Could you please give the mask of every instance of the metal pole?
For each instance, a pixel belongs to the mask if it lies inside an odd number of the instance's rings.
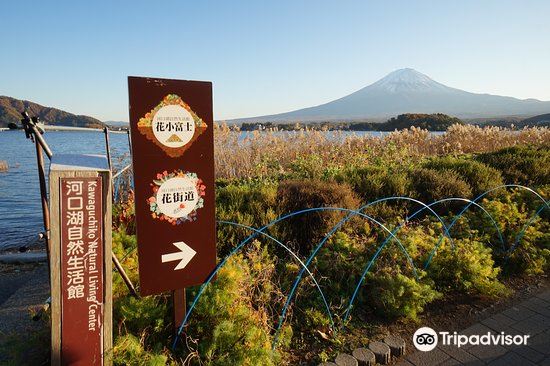
[[[127,130],[128,143],[130,156],[131,158],[132,152],[132,146],[131,139],[130,130]]]
[[[42,135],[38,129],[35,125],[31,126],[32,131],[37,143],[41,146],[50,160],[51,160],[53,154],[51,150]]]
[[[103,132],[104,130],[106,149],[106,153],[109,167],[112,171],[112,166],[110,150],[109,135],[109,129],[106,127],[105,126]]]
[[[136,290],[131,281],[124,270],[121,264],[116,256],[114,252],[112,252],[112,259],[113,263],[115,266],[129,290],[132,296],[139,298],[139,295],[138,295]]]
[[[48,261],[48,266],[50,266],[50,215],[45,176],[45,171],[43,153],[45,152],[49,159],[54,155],[41,134],[41,132],[37,126],[39,120],[38,117],[30,118],[26,111],[21,113],[23,118],[21,120],[23,126],[25,131],[26,137],[30,139],[35,145],[37,164],[37,169],[39,178],[41,202],[43,217],[43,224],[44,230],[43,237],[46,242],[46,250]],[[50,288],[51,286],[51,278],[49,274]]]
[[[48,200],[46,188],[45,173],[43,153],[43,148],[39,141],[35,135],[35,143],[37,162],[38,173],[39,179],[40,189],[41,203],[43,215],[44,237],[46,244],[46,249],[48,261],[48,268],[50,264],[50,216]],[[51,273],[48,271],[48,275]]]
[[[104,133],[106,150],[106,154],[108,162],[109,169],[111,170],[111,175],[113,170],[112,167],[112,163],[110,151],[109,131],[108,127],[104,127],[103,131]],[[115,202],[116,202],[114,187],[113,176],[111,179],[111,189],[113,193],[112,198],[114,203]]]

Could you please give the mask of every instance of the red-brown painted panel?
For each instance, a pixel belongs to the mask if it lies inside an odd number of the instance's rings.
[[[204,282],[216,265],[213,130],[212,99],[212,84],[208,82],[129,77],[130,122],[134,179],[137,234],[139,259],[140,293],[146,295],[183,288]]]
[[[104,293],[103,278],[103,259],[102,196],[102,181],[100,176],[96,178],[64,178],[60,179],[61,205],[61,291],[62,296],[61,319],[62,328],[61,350],[62,364],[67,365],[101,365],[103,356],[102,335]]]

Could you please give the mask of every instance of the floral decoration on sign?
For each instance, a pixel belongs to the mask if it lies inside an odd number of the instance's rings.
[[[167,171],[158,174],[151,184],[153,195],[147,199],[150,209],[152,218],[167,222],[173,225],[179,225],[187,221],[195,221],[197,218],[197,210],[204,206],[204,197],[206,193],[206,187],[201,179],[194,173],[177,170],[171,173]]]
[[[206,129],[208,126],[177,94],[169,94],[154,108],[138,121],[138,129],[145,137],[153,142],[171,157],[180,157]]]

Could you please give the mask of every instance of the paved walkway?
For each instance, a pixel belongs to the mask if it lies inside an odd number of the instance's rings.
[[[465,365],[483,365],[487,364],[496,366],[505,365],[515,366],[532,365],[543,365],[550,366],[550,290],[547,290],[506,310],[492,316],[457,333],[467,335],[482,335],[488,332],[495,334],[502,332],[513,335],[530,335],[527,346],[469,345],[460,347],[440,344],[433,350],[428,352],[415,351],[396,364],[400,366]]]
[[[5,348],[11,334],[17,334],[19,339],[32,339],[32,335],[39,329],[43,328],[43,323],[32,320],[30,309],[42,306],[50,294],[48,279],[48,269],[45,263],[31,269],[27,269],[19,271],[7,272],[0,271],[0,365],[9,364],[15,364],[10,360],[10,356]],[[31,349],[28,353],[32,353]]]

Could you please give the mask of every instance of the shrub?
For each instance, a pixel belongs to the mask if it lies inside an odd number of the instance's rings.
[[[379,315],[390,318],[402,318],[416,321],[418,314],[422,312],[427,304],[441,297],[440,293],[433,289],[431,285],[417,281],[413,278],[408,277],[404,275],[397,270],[386,267],[375,274],[369,274],[365,283],[365,287],[369,294],[367,300],[372,307]]]
[[[550,223],[546,220],[537,217],[526,229],[523,236],[518,236],[535,213],[521,200],[522,192],[513,192],[500,196],[499,200],[484,200],[483,205],[496,221],[505,240],[507,252],[503,253],[498,259],[502,263],[503,269],[510,273],[541,274],[546,272],[550,267]],[[488,220],[480,216],[478,222],[490,229]],[[516,245],[517,239],[521,240]]]
[[[269,182],[264,183],[256,182],[240,182],[242,183],[229,184],[216,190],[216,215],[219,220],[225,220],[259,228],[274,220],[277,216],[277,185]],[[225,224],[219,224],[217,228],[218,230],[218,247],[219,255],[223,257],[232,248],[238,244],[240,240],[253,233],[248,230],[240,230]],[[271,228],[272,233],[277,228]]]
[[[127,296],[115,302],[113,311],[115,317],[120,322],[119,326],[124,328],[131,333],[138,334],[145,332],[156,334],[157,333],[165,332],[167,324],[171,321],[166,318],[169,314],[165,298],[154,296],[150,296],[137,299],[131,296]]]
[[[331,182],[309,180],[307,181],[285,181],[280,184],[277,194],[279,198],[279,211],[285,214],[309,208],[326,207],[340,207],[350,209],[357,209],[360,203],[348,185]],[[284,236],[287,240],[297,243],[299,252],[307,255],[320,239],[342,219],[349,213],[329,210],[331,211],[321,211],[309,212],[292,217],[281,224]]]
[[[257,242],[246,254],[233,256],[219,272],[216,280],[207,287],[196,307],[189,324],[188,333],[192,339],[187,344],[196,343],[196,351],[199,358],[195,363],[210,365],[272,365],[279,364],[281,357],[280,349],[290,340],[291,328],[287,326],[282,332],[277,350],[272,350],[271,326],[276,321],[270,311],[274,302],[272,295],[277,299],[280,295],[277,289],[271,281],[275,262]]]
[[[478,196],[478,195],[503,184],[503,180],[499,171],[480,162],[474,160],[470,160],[462,158],[458,158],[450,156],[446,156],[444,157],[438,157],[430,159],[423,163],[423,167],[440,171],[450,170],[456,172],[472,189],[474,196]]]
[[[441,245],[438,249],[433,258],[427,271],[429,276],[434,282],[437,289],[441,291],[459,291],[471,294],[481,295],[489,297],[496,297],[508,294],[506,287],[497,279],[501,268],[496,267],[491,254],[491,250],[478,241],[470,239],[454,240],[455,249],[452,249],[450,245]]]
[[[131,334],[127,334],[116,339],[113,349],[114,356],[113,357],[113,364],[116,366],[136,365],[143,366],[160,366],[170,364],[175,364],[171,362],[168,364],[168,357],[164,354],[146,351],[138,338]]]
[[[478,155],[476,159],[501,171],[506,183],[510,184],[537,185],[550,184],[550,149],[548,145],[539,147],[529,146],[516,146]]]
[[[546,274],[550,268],[550,238],[549,225],[545,225],[543,231],[532,226],[527,229],[522,239],[518,244],[515,249],[509,256],[504,264],[509,273],[525,273],[529,275]]]
[[[336,177],[336,181],[348,183],[363,200],[365,203],[370,202],[383,197],[400,196],[408,196],[410,189],[410,179],[405,171],[401,169],[391,168],[384,166],[368,166],[354,169],[349,169]]]
[[[354,288],[362,273],[363,269],[375,250],[375,237],[371,236],[360,236],[338,231],[331,238],[318,253],[310,267],[315,269],[318,278],[322,278],[329,283],[322,287],[326,295],[336,303],[350,296]],[[312,292],[312,295],[318,297],[318,294]]]
[[[136,236],[127,234],[124,228],[121,227],[117,230],[113,229],[113,253],[117,256],[128,276],[134,285],[138,285],[139,283],[138,267],[137,244]],[[122,278],[113,267],[113,298],[117,298],[128,294],[128,289]]]
[[[319,179],[324,175],[324,171],[326,167],[324,163],[322,158],[316,155],[307,155],[303,156],[299,156],[289,164],[291,178],[296,179]]]
[[[131,281],[134,285],[139,284],[137,251],[137,241],[135,235],[128,235],[123,227],[121,227],[117,230],[113,230],[112,246],[113,252],[117,257],[121,263]],[[128,294],[128,290],[121,276],[115,271],[113,274],[113,299]]]
[[[468,198],[472,196],[472,191],[469,185],[455,172],[451,170],[438,170],[422,168],[413,170],[412,175],[412,180],[416,198],[428,204],[434,201],[445,198],[456,197]]]

